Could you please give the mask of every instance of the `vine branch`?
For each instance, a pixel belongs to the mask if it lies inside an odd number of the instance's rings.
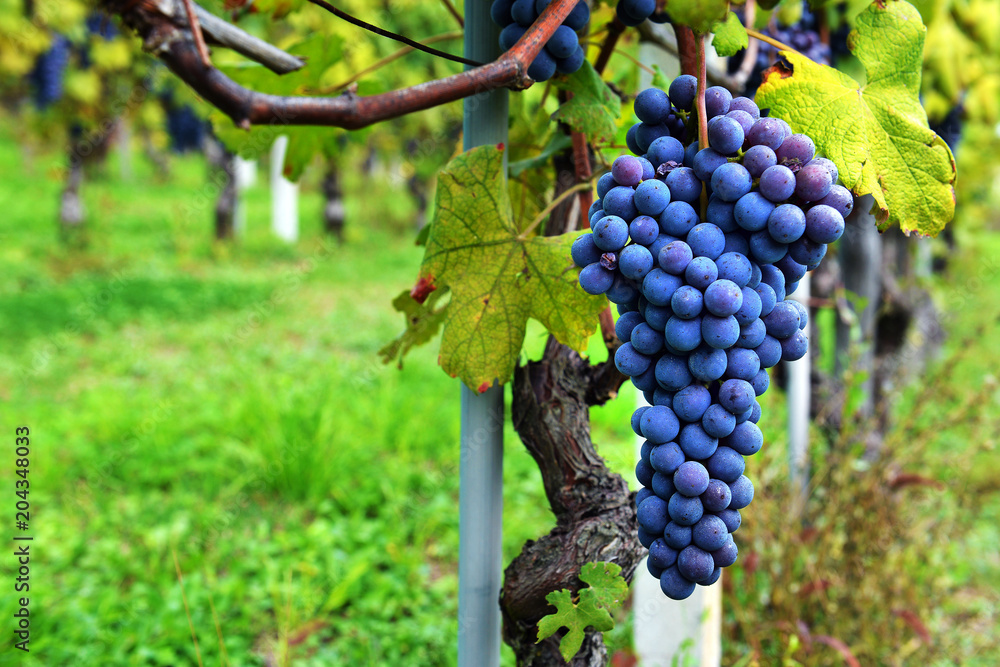
[[[339,18],[380,36],[389,38],[398,41],[414,48],[432,55],[463,64],[475,67],[482,66],[482,63],[451,54],[426,46],[407,37],[370,24],[347,13],[324,0],[308,0],[312,3],[326,10]]]
[[[214,67],[203,65],[187,25],[174,15],[172,0],[102,0],[101,5],[108,11],[117,15],[143,39],[145,49],[154,54],[206,101],[225,113],[240,127],[248,129],[253,125],[314,125],[358,129],[383,121],[499,88],[525,89],[535,82],[527,75],[527,68],[557,28],[573,9],[577,0],[553,0],[514,46],[494,62],[447,77],[377,95],[362,97],[349,91],[336,97],[277,96],[244,88]]]

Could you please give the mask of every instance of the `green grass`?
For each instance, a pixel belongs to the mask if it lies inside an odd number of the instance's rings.
[[[413,204],[386,180],[364,185],[360,174],[349,173],[346,192],[378,192],[372,199],[348,198],[347,244],[338,247],[321,237],[319,195],[307,182],[300,206],[304,239],[290,247],[270,238],[268,192],[262,183],[246,194],[248,233],[233,244],[214,244],[203,162],[196,157],[175,158],[170,179],[157,179],[150,165],[136,156],[132,178],[105,177],[85,184],[89,246],[74,250],[59,246],[56,222],[60,161],[48,154],[26,155],[7,134],[0,138],[0,163],[9,166],[0,193],[0,422],[12,441],[15,424],[32,430],[32,652],[25,656],[0,644],[0,665],[196,665],[188,612],[204,665],[223,665],[219,636],[233,665],[454,665],[457,605],[459,386],[437,368],[434,345],[414,352],[402,371],[379,364],[376,352],[403,324],[388,302],[413,283],[422,251],[412,243]],[[552,525],[536,467],[508,426],[505,435],[504,562]],[[997,496],[988,489],[995,456],[984,447],[978,470],[981,500],[948,571],[980,606],[992,603],[977,584],[998,577]],[[595,438],[612,467],[631,479],[635,442],[627,423],[636,395],[626,387],[620,399],[592,412]],[[996,332],[972,342],[979,354],[946,378],[957,397],[997,364]],[[776,390],[766,396],[765,434],[774,452],[785,448],[782,395]],[[942,472],[968,447],[961,429],[948,429],[934,447]],[[903,406],[928,433],[948,417],[948,403]],[[970,332],[995,310],[964,301],[952,329]],[[539,326],[530,326],[525,350],[536,356],[545,340]],[[941,626],[946,628],[968,610],[949,600]],[[981,304],[1000,303],[997,281],[985,282]],[[948,300],[961,291],[961,278],[938,286]],[[0,486],[11,489],[14,479],[10,464],[0,466]],[[15,601],[7,594],[0,605],[0,615],[10,620]],[[5,557],[0,574],[10,582],[12,560]],[[980,411],[997,411],[996,394]],[[627,624],[614,637],[627,645]],[[183,574],[183,590],[175,569],[174,552]],[[987,247],[1000,254],[996,234]]]

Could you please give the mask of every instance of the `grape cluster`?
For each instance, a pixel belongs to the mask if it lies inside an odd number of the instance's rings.
[[[38,56],[29,77],[34,93],[33,97],[36,108],[44,109],[60,100],[63,94],[64,77],[69,62],[71,45],[68,39],[61,35],[56,34],[49,49]]]
[[[571,250],[582,288],[590,294],[605,294],[618,307],[616,366],[641,390],[650,406],[639,408],[632,417],[632,429],[645,439],[635,474],[643,486],[636,496],[640,543],[649,549],[648,567],[669,598],[688,598],[696,584],[711,585],[739,553],[732,537],[755,490],[744,473],[744,457],[755,454],[763,445],[758,398],[769,388],[768,369],[782,360],[797,360],[807,352],[807,309],[788,298],[807,271],[818,267],[830,243],[840,238],[853,203],[851,192],[836,183],[839,171],[830,160],[816,156],[813,142],[780,119],[763,116],[754,102],[715,86],[706,91],[709,146],[699,150],[697,142],[685,148],[676,129],[692,110],[696,89],[694,76],[679,76],[666,92],[651,87],[637,95],[634,108],[640,122],[629,131],[629,148],[635,155],[620,156],[597,184],[599,198],[590,210],[591,232],[578,237]],[[709,195],[704,220],[698,214],[703,187]]]
[[[207,121],[199,117],[193,108],[187,104],[177,106],[171,103],[165,103],[166,121],[166,128],[171,141],[171,149],[178,153],[201,150],[205,139],[207,128]]]
[[[586,26],[590,18],[590,10],[586,2],[581,0],[559,26],[533,61],[528,70],[528,75],[537,82],[547,80],[557,73],[570,74],[581,68],[586,54],[579,42],[577,32]],[[491,16],[494,22],[502,28],[499,40],[501,49],[506,51],[513,47],[535,21],[552,0],[494,0],[491,9]]]
[[[657,23],[665,23],[671,20],[669,16],[664,12],[657,11],[657,4],[656,0],[620,0],[616,7],[616,13],[619,19],[624,25],[632,27],[638,26],[644,21],[648,19]]]

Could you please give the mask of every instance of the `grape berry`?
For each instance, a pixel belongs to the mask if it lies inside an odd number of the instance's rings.
[[[578,70],[586,57],[576,33],[585,27],[591,17],[588,5],[581,0],[552,35],[528,69],[528,76],[537,81],[545,81],[557,73],[570,74]],[[502,28],[499,41],[502,50],[507,51],[512,47],[535,21],[551,0],[494,0],[491,6],[491,19]]]
[[[573,260],[581,269],[580,284],[589,294],[606,294],[619,310],[616,333],[621,342],[613,362],[644,394],[649,406],[637,409],[631,427],[646,440],[635,473],[644,488],[636,495],[639,541],[649,549],[648,568],[669,598],[688,598],[696,584],[709,585],[737,560],[738,549],[733,537],[754,494],[753,484],[744,474],[744,457],[754,455],[763,446],[758,398],[769,388],[768,367],[806,354],[806,309],[788,298],[806,272],[817,267],[831,244],[844,233],[844,217],[854,205],[850,191],[839,185],[836,165],[816,155],[814,142],[777,118],[762,117],[754,102],[715,86],[706,91],[710,146],[684,149],[684,119],[691,115],[697,82],[687,74],[674,80],[667,92],[650,88],[636,96],[635,112],[640,121],[628,131],[628,145],[634,155],[619,156],[598,184],[599,199],[590,210],[592,232],[579,237],[572,247]],[[703,190],[708,196],[705,221],[696,212]]]

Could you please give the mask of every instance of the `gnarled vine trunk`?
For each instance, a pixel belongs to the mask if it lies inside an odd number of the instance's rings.
[[[578,575],[583,564],[595,561],[610,561],[622,566],[624,578],[629,581],[644,552],[635,535],[635,505],[624,478],[610,471],[595,449],[590,437],[589,406],[602,404],[614,396],[624,379],[610,361],[595,366],[550,336],[542,359],[517,368],[514,377],[512,416],[515,429],[540,468],[547,498],[558,522],[551,532],[536,541],[529,541],[505,571],[505,579],[500,601],[504,620],[504,639],[514,650],[519,666],[536,667],[566,664],[559,653],[560,634],[537,643],[537,621],[553,611],[544,597],[552,591],[566,588],[576,591],[581,587]],[[607,664],[607,652],[600,633],[589,633],[580,652],[569,664],[579,667],[595,667]]]

